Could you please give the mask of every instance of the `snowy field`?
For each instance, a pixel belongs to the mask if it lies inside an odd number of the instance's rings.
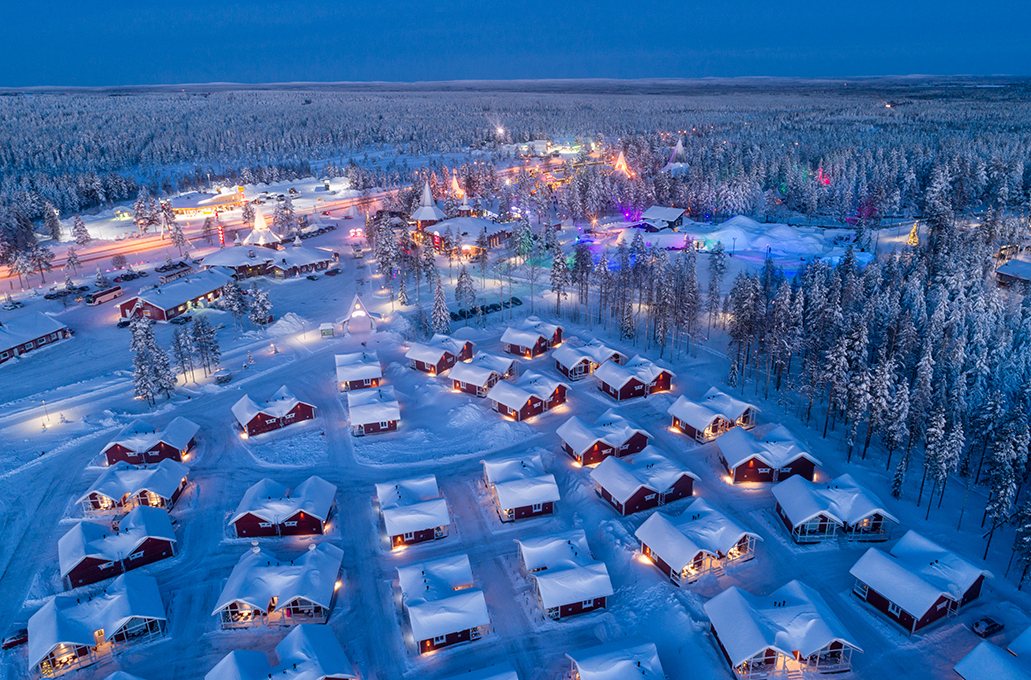
[[[988,612],[1005,620],[1008,628],[992,640],[1003,645],[1030,623],[1031,599],[1004,578],[1012,536],[1009,528],[994,540],[986,567],[995,573],[978,601],[912,638],[852,597],[849,570],[868,546],[841,542],[805,548],[791,542],[775,512],[770,486],[725,484],[714,445],[697,446],[670,430],[666,409],[679,394],[698,399],[713,384],[762,408],[760,423],[784,422],[822,462],[819,481],[848,472],[879,496],[901,521],[897,536],[912,527],[979,564],[984,543],[976,519],[986,499],[973,488],[968,519],[957,533],[953,514],[932,512],[930,522],[912,501],[920,475],[911,473],[904,501],[893,501],[881,449],[846,465],[841,428],[826,439],[797,419],[798,407],[726,387],[726,338],[718,331],[692,354],[660,361],[676,373],[672,392],[618,404],[598,390],[592,378],[572,384],[566,405],[525,422],[512,422],[491,411],[489,401],[453,391],[446,377],[431,377],[407,367],[407,323],[377,291],[365,262],[342,257],[341,276],[267,281],[278,323],[261,332],[248,325],[238,333],[226,312],[202,311],[220,330],[224,364],[235,372],[231,384],[219,385],[197,376],[151,410],[132,396],[129,330],[117,329],[114,303],[92,308],[36,298],[0,321],[38,310],[52,313],[77,331],[73,338],[0,366],[0,525],[4,549],[0,551],[0,625],[25,619],[62,586],[57,572],[57,540],[81,515],[75,501],[100,473],[98,453],[120,428],[140,415],[160,426],[179,415],[199,423],[198,448],[190,458],[190,488],[174,510],[180,554],[141,569],[157,578],[168,615],[168,636],[124,652],[68,677],[97,680],[120,668],[150,680],[200,678],[234,648],[270,651],[285,633],[277,630],[220,631],[211,610],[227,577],[250,542],[232,537],[226,523],[246,489],[265,476],[291,487],[315,473],[337,486],[337,514],[325,539],[344,550],[343,585],[329,623],[364,680],[445,679],[507,659],[525,680],[556,680],[568,672],[567,652],[639,636],[655,643],[669,680],[733,677],[711,635],[702,604],[732,584],[763,595],[796,578],[818,590],[864,651],[853,656],[853,677],[950,678],[953,665],[979,642],[968,626]],[[555,429],[574,414],[590,422],[612,407],[655,436],[654,445],[699,476],[694,492],[761,537],[755,561],[680,589],[642,559],[634,531],[654,510],[620,518],[595,492],[588,473],[562,452]],[[396,567],[465,552],[491,615],[490,631],[480,640],[418,657],[399,605]],[[606,563],[615,591],[606,609],[558,622],[545,619],[528,578],[521,572],[515,539],[583,528],[596,559]],[[432,472],[454,517],[449,537],[391,553],[373,499],[376,484]],[[401,406],[399,432],[355,439],[347,426],[346,397],[335,388],[333,354],[376,349]],[[502,525],[482,482],[480,459],[537,451],[562,491],[553,516]],[[774,229],[737,219],[707,233],[712,239],[741,234],[725,284],[740,270],[758,270],[767,244],[781,261],[835,254],[835,234],[779,225]],[[319,410],[317,420],[241,441],[229,408],[244,394],[264,399],[284,384]],[[376,334],[319,338],[318,324],[339,321],[355,293],[386,320]],[[490,316],[487,329],[454,326],[456,336],[476,342],[476,349],[500,354],[503,328],[531,313],[526,285],[516,284],[525,305]],[[630,356],[641,353],[658,362],[658,352],[631,346],[609,332],[556,318],[568,337],[596,338]],[[30,678],[24,646],[0,655],[0,679]],[[275,553],[301,553],[311,539],[285,538],[261,541]],[[517,365],[560,380],[550,354]],[[306,243],[345,252],[345,228]],[[959,505],[964,491],[959,482],[950,482],[943,505]],[[882,250],[904,242],[907,226],[878,244]],[[172,326],[157,324],[158,342],[168,347]],[[547,320],[549,295],[536,299],[536,313]],[[680,500],[660,510],[679,515],[688,501]],[[123,284],[129,296],[146,279]],[[446,281],[447,261],[437,261]]]

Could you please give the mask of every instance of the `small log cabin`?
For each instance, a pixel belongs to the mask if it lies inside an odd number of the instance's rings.
[[[77,500],[86,516],[115,515],[121,514],[141,505],[171,510],[187,487],[189,468],[184,464],[167,458],[155,466],[147,468],[133,467],[121,461],[106,469],[88,490]]]
[[[335,355],[337,387],[341,391],[347,391],[378,387],[383,381],[382,367],[376,351],[363,351],[351,353]]]
[[[539,602],[546,617],[552,619],[559,619],[604,608],[608,599],[614,592],[604,563],[596,561],[592,556],[583,529],[577,529],[570,532],[517,540],[523,565],[535,584]]]
[[[797,475],[777,484],[772,490],[776,501],[776,511],[795,542],[802,544],[819,542],[843,536],[854,541],[886,541],[890,537],[892,525],[899,523],[872,492],[861,486],[847,473],[826,483],[815,483]]]
[[[329,530],[329,520],[333,511],[337,487],[317,476],[311,476],[289,493],[285,485],[266,479],[261,480],[247,490],[230,521],[238,537],[259,537],[321,535]]]
[[[613,457],[606,458],[590,472],[598,495],[613,507],[620,515],[624,516],[663,505],[692,495],[694,482],[697,476],[657,451],[654,447],[648,446],[634,457],[632,463]]]
[[[578,381],[591,375],[601,365],[610,361],[620,365],[627,361],[627,357],[619,352],[594,341],[586,345],[574,346],[571,339],[553,352],[557,370],[571,381]]]
[[[358,680],[358,675],[332,629],[324,625],[297,625],[274,647],[276,664],[272,665],[264,652],[247,649],[230,652],[204,676],[204,680],[262,680],[269,677],[278,680]]]
[[[671,389],[673,373],[640,356],[635,356],[624,365],[611,362],[604,363],[594,371],[594,376],[600,389],[617,401],[646,396]]]
[[[852,653],[863,651],[817,591],[796,580],[788,583],[764,597],[753,595],[735,586],[731,586],[704,604],[714,639],[735,676],[744,679],[775,677],[788,677],[790,673],[842,673],[850,671]]]
[[[472,358],[473,342],[457,340],[442,334],[436,334],[426,343],[413,343],[405,355],[413,369],[434,375],[440,375],[453,367],[456,363],[466,361]]]
[[[638,453],[646,447],[652,435],[625,418],[610,408],[591,426],[575,415],[557,429],[557,433],[561,439],[563,450],[581,466],[595,466],[608,456],[622,457]]]
[[[355,392],[348,392],[347,397],[351,429],[354,436],[363,436],[369,434],[392,432],[398,429],[400,418],[399,404],[396,399],[393,386],[388,385],[369,390],[362,390]]]
[[[560,494],[554,475],[546,473],[539,453],[531,453],[527,455],[516,455],[490,461],[482,460],[485,485],[492,498],[501,521],[506,522],[553,514],[554,504],[560,500]]]
[[[403,609],[408,618],[418,653],[423,654],[464,642],[480,639],[490,626],[491,621],[482,590],[476,589],[468,556],[461,554],[397,568]]]
[[[503,381],[496,383],[487,394],[494,410],[517,421],[522,421],[550,410],[564,403],[569,387],[566,383],[554,380],[528,370],[514,383]]]
[[[0,364],[31,351],[57,342],[62,339],[70,337],[71,333],[66,325],[43,313],[37,313],[28,315],[0,324]]]
[[[656,647],[653,643],[637,641],[629,645],[608,643],[599,646],[567,653],[566,657],[571,661],[571,670],[569,676],[562,676],[581,680],[622,680],[632,678],[636,680],[667,680],[667,676],[663,670]]]
[[[719,438],[717,444],[720,460],[727,472],[731,483],[753,482],[768,483],[782,481],[797,474],[811,481],[815,478],[815,468],[822,463],[802,448],[798,440],[782,425],[765,426],[757,436],[740,428],[734,428]]]
[[[122,318],[147,318],[159,321],[168,321],[191,310],[204,307],[218,300],[222,295],[222,289],[233,278],[214,269],[208,269],[150,290],[142,291],[137,295],[117,305]]]
[[[962,557],[910,529],[887,554],[876,548],[870,548],[849,571],[855,579],[853,594],[911,635],[942,618],[956,616],[960,608],[979,597],[985,577],[992,577],[991,573],[978,567]]]
[[[246,394],[231,408],[239,426],[246,437],[254,436],[276,430],[308,420],[316,418],[316,410],[313,405],[301,401],[284,385],[267,402],[259,405]]]
[[[548,337],[536,330],[525,330],[510,327],[504,331],[501,340],[505,352],[529,359],[535,358],[546,352],[549,348]]]
[[[733,421],[727,416],[713,409],[708,405],[692,401],[682,395],[666,410],[672,417],[672,430],[683,433],[698,443],[703,444],[714,440],[733,427]]]
[[[107,466],[122,462],[132,465],[151,465],[167,459],[182,462],[195,445],[199,425],[185,418],[176,417],[163,429],[159,431],[156,427],[142,420],[134,421],[124,428],[116,440],[109,443],[102,451]]]
[[[751,532],[700,498],[693,501],[686,511],[677,518],[654,512],[636,531],[635,535],[641,542],[642,554],[675,584],[681,586],[711,574],[719,577],[729,568],[754,559],[756,541],[762,540],[758,534]]]
[[[176,555],[177,540],[168,513],[160,508],[140,506],[135,508],[123,519],[115,525],[107,526],[90,522],[79,522],[59,540],[58,549],[61,575],[68,587],[73,588],[99,582],[137,568]]]
[[[452,383],[455,390],[473,394],[479,397],[483,398],[498,381],[515,376],[515,363],[513,359],[490,354],[480,351],[468,362],[460,362],[454,366],[448,376]]]
[[[447,503],[440,493],[435,475],[425,476],[376,485],[377,498],[391,548],[396,550],[406,546],[447,537],[451,521]]]

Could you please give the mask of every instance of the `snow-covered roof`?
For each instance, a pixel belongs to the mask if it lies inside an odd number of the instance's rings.
[[[164,443],[180,451],[185,450],[191,441],[199,430],[199,426],[194,422],[182,417],[176,417],[164,429],[159,432],[156,427],[142,420],[134,420],[121,431],[116,439],[105,446],[102,453],[116,445],[121,446],[132,452],[137,453],[151,450],[160,443]]]
[[[1012,654],[1019,657],[1023,657],[1031,661],[1031,627],[1028,627],[1007,645],[1007,650]]]
[[[451,350],[439,345],[433,346],[421,343],[413,342],[405,355],[406,358],[435,366],[444,356],[447,353],[455,354]]]
[[[393,386],[382,386],[373,388],[347,392],[347,398],[351,425],[359,425],[400,420],[400,414],[399,405],[395,397]]]
[[[480,351],[473,358],[470,362],[460,362],[450,369],[449,377],[453,380],[484,386],[492,373],[496,373],[500,376],[504,376],[513,370],[514,359],[499,356]]]
[[[62,644],[93,647],[97,642],[93,634],[101,629],[107,641],[131,619],[137,617],[154,620],[164,620],[166,616],[155,578],[135,572],[129,572],[119,576],[101,593],[84,600],[79,592],[59,594],[41,607],[28,621],[28,659],[30,669],[35,667],[57,646]]]
[[[514,410],[519,410],[529,401],[532,396],[546,402],[561,385],[569,389],[568,384],[547,377],[531,371],[527,371],[520,376],[515,383],[504,381],[497,382],[487,393],[487,398]]]
[[[577,346],[570,340],[554,350],[552,356],[557,363],[568,370],[585,360],[597,364],[602,364],[611,359],[614,355],[626,359],[625,355],[594,340],[587,344]]]
[[[532,574],[536,581],[542,604],[546,609],[613,595],[613,590],[606,566],[603,562],[596,561],[581,565],[576,565],[563,568],[552,568]]]
[[[954,669],[957,674],[965,680],[1031,680],[1031,666],[1027,658],[1020,658],[987,641],[983,641],[955,665]]]
[[[739,419],[746,411],[750,409],[755,412],[759,412],[759,409],[754,405],[739,399],[733,397],[712,386],[703,396],[703,400],[714,410],[718,412],[727,414],[732,421]]]
[[[501,342],[519,347],[532,348],[541,340],[547,341],[549,338],[542,333],[536,330],[528,330],[509,327],[504,332],[501,338]]]
[[[682,395],[666,410],[669,414],[699,431],[703,431],[719,418],[732,422],[731,418],[715,409],[709,404],[704,404],[693,401]]]
[[[83,559],[92,558],[107,562],[123,560],[136,551],[147,539],[152,538],[176,542],[175,534],[167,510],[150,506],[136,506],[119,523],[119,529],[116,533],[110,526],[91,522],[77,522],[58,542],[59,560],[61,575],[66,577]]]
[[[666,680],[666,676],[661,665],[656,647],[653,643],[637,640],[616,648],[611,644],[606,644],[565,654],[575,666],[580,680],[626,680],[633,678],[643,680]]]
[[[244,495],[230,522],[235,522],[248,513],[274,523],[279,523],[302,511],[324,522],[327,518],[334,501],[337,487],[318,476],[312,476],[297,486],[291,495],[285,485],[265,478],[250,487]]]
[[[243,247],[238,244],[235,246],[221,249],[203,258],[202,263],[205,267],[211,267],[218,266],[232,268],[251,266],[257,266],[271,262],[274,258],[273,252],[266,248],[260,248],[256,249]]]
[[[120,502],[126,496],[133,496],[143,491],[147,491],[167,500],[171,498],[189,472],[189,468],[185,464],[169,459],[164,459],[155,466],[147,468],[139,468],[123,462],[119,462],[107,468],[80,498],[76,502],[82,502],[94,493]]]
[[[654,381],[663,373],[668,373],[672,376],[676,374],[636,354],[632,359],[623,365],[610,361],[603,363],[595,370],[594,375],[597,380],[618,389],[622,387],[632,379],[636,378],[642,384],[647,385]]]
[[[377,494],[388,535],[393,536],[449,525],[450,517],[446,501],[442,498],[434,475],[403,480],[393,483],[376,484]]]
[[[309,266],[332,261],[333,257],[331,252],[318,248],[309,248],[297,245],[277,251],[273,255],[271,267],[284,270],[296,267]]]
[[[583,565],[593,561],[585,533],[582,529],[575,529],[570,531],[523,539],[516,539],[524,567],[529,572],[555,568],[564,568]]]
[[[803,659],[837,641],[861,651],[851,635],[817,592],[799,581],[793,580],[764,597],[753,595],[733,585],[704,604],[704,608],[732,664],[737,666],[769,648],[791,657],[798,651]]]
[[[282,418],[302,402],[284,385],[275,393],[271,399],[260,405],[251,399],[249,395],[244,395],[232,408],[232,412],[243,427],[259,414],[265,414],[271,417]]]
[[[656,513],[650,516],[635,532],[635,536],[660,556],[662,560],[679,573],[690,564],[701,551],[714,556],[718,554],[726,555],[744,536],[750,536],[762,541],[759,535],[748,530],[737,522],[711,506],[703,498],[695,499],[684,513],[677,517]]]
[[[1031,261],[1023,257],[1018,257],[1010,260],[996,269],[997,273],[1025,281],[1031,281]]]
[[[801,457],[809,460],[818,466],[823,464],[803,448],[795,437],[784,426],[776,426],[757,438],[755,434],[738,427],[733,428],[722,435],[717,441],[718,448],[731,469],[735,468],[754,457],[774,468],[782,468]]]
[[[242,191],[230,189],[214,193],[202,192],[190,192],[170,198],[171,207],[175,210],[184,210],[219,207],[241,202],[245,199]]]
[[[382,319],[381,315],[371,312],[360,298],[356,293],[348,310],[348,314],[342,319],[342,323],[346,323],[354,317],[364,317],[372,320],[373,324],[377,321]]]
[[[147,290],[140,291],[135,298],[120,304],[124,307],[127,303],[137,298],[164,310],[173,309],[220,289],[232,280],[232,276],[213,268],[191,274],[187,277]]]
[[[294,627],[275,648],[278,665],[271,665],[265,653],[248,650],[238,650],[229,653],[210,671],[205,675],[205,680],[266,680],[269,676],[280,680],[358,680],[354,668],[332,630],[326,625],[302,624]]]
[[[481,461],[488,481],[493,487],[499,503],[503,509],[510,509],[529,506],[539,503],[555,502],[560,500],[560,494],[554,475],[545,473],[540,454],[533,453],[529,455],[511,456],[493,461]]]
[[[545,471],[541,455],[535,451],[525,454],[519,454],[507,456],[490,461],[481,460],[485,476],[490,484],[544,475]]]
[[[667,222],[672,222],[684,215],[685,210],[677,208],[660,206],[651,206],[641,214],[641,220],[651,221],[653,220]]]
[[[469,672],[454,676],[447,680],[519,680],[518,675],[509,663],[505,663],[486,668],[473,672]]]
[[[482,591],[472,587],[474,582],[468,555],[462,554],[397,568],[403,601],[407,607],[414,636],[417,641],[487,625],[490,621]]]
[[[277,609],[281,609],[300,599],[328,608],[331,603],[343,560],[343,550],[327,542],[312,545],[301,555],[292,559],[282,559],[264,548],[254,547],[242,556],[231,573],[212,611],[214,616],[231,603],[238,602],[263,611],[267,610],[275,598]]]
[[[791,477],[773,487],[773,493],[782,509],[794,526],[804,523],[822,514],[839,524],[853,525],[876,513],[893,522],[899,522],[872,492],[861,486],[848,474],[844,474],[826,483],[816,483],[797,475]]]
[[[468,216],[461,216],[444,220],[432,227],[434,231],[442,232],[450,227],[455,234],[467,234],[470,241],[474,242],[477,237],[486,229],[488,236],[501,232],[508,232],[512,230],[514,224],[506,222],[494,222],[484,218]]]
[[[122,671],[117,671],[105,677],[104,680],[144,680],[138,676]]]
[[[447,216],[442,210],[437,207],[427,182],[424,187],[420,200],[420,205],[411,215],[411,219],[417,221],[440,221],[445,220]]]
[[[5,322],[0,326],[0,350],[6,351],[53,333],[62,331],[68,326],[43,313],[36,312]]]
[[[556,324],[541,321],[537,316],[529,316],[524,319],[522,326],[522,330],[533,331],[537,331],[550,341],[558,331],[562,330],[562,327]]]
[[[591,478],[605,489],[615,500],[624,503],[643,487],[658,492],[667,490],[680,479],[685,476],[698,480],[698,477],[679,464],[663,455],[654,447],[649,445],[633,457],[632,464],[625,459],[614,457],[605,458],[591,473]]]
[[[594,425],[590,425],[575,415],[556,429],[556,433],[577,453],[582,454],[598,442],[603,442],[610,446],[618,448],[639,432],[650,439],[652,435],[625,418],[614,410],[610,409],[600,416]]]
[[[376,351],[363,351],[358,352],[335,355],[337,382],[342,383],[356,380],[377,379],[382,377],[382,368]]]
[[[991,577],[991,573],[978,567],[965,559],[910,529],[887,554],[876,548],[870,548],[850,570],[850,574],[916,618],[921,618],[943,595],[955,601],[961,601],[965,593],[982,575]]]
[[[281,238],[269,229],[262,210],[259,208],[255,208],[254,228],[242,242],[246,245],[254,245],[263,246],[277,244],[281,242]]]

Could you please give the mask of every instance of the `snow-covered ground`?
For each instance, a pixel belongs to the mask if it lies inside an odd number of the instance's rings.
[[[980,601],[911,638],[852,598],[849,569],[866,547],[842,542],[806,548],[791,543],[774,513],[770,488],[723,483],[714,445],[697,446],[667,429],[666,408],[681,394],[697,398],[712,384],[760,405],[762,423],[783,422],[825,463],[820,480],[848,472],[878,495],[906,528],[914,528],[980,564],[982,493],[973,489],[965,524],[957,532],[954,513],[934,510],[928,523],[912,501],[920,475],[911,475],[905,501],[891,500],[882,450],[845,465],[840,429],[825,440],[797,419],[797,405],[726,387],[725,340],[718,331],[693,354],[663,358],[677,375],[672,392],[616,405],[588,379],[572,384],[567,405],[519,424],[492,413],[489,401],[453,391],[446,377],[430,377],[406,367],[406,321],[394,313],[365,261],[342,258],[342,276],[259,282],[270,289],[277,324],[265,331],[235,331],[228,313],[203,311],[220,330],[224,364],[235,372],[231,384],[217,385],[199,376],[151,410],[132,396],[128,330],[115,328],[115,303],[93,308],[35,298],[0,321],[33,311],[51,311],[77,331],[75,337],[0,366],[0,585],[0,628],[26,617],[60,588],[56,570],[57,540],[80,513],[74,502],[99,474],[97,454],[122,425],[143,414],[159,426],[180,415],[200,424],[197,453],[189,458],[191,487],[175,510],[181,554],[142,569],[157,577],[170,620],[167,638],[128,650],[71,676],[100,679],[119,668],[151,680],[201,677],[232,649],[271,651],[286,633],[274,630],[220,631],[211,610],[227,577],[249,542],[230,537],[226,522],[246,489],[265,476],[292,487],[314,473],[338,486],[338,513],[325,540],[345,549],[343,586],[329,623],[364,679],[443,678],[508,660],[525,680],[554,680],[569,669],[564,653],[637,636],[654,641],[669,680],[732,677],[709,632],[702,604],[731,584],[764,595],[796,577],[819,591],[865,652],[854,656],[854,677],[949,677],[953,664],[978,643],[968,625],[983,613],[997,614],[1008,626],[994,641],[1007,642],[1028,624],[1031,600],[1004,578],[1011,535],[996,536],[986,567],[995,573]],[[621,519],[594,492],[587,469],[577,468],[561,448],[555,429],[573,414],[591,422],[612,407],[656,436],[654,444],[700,477],[694,492],[761,536],[755,561],[681,589],[640,558],[634,531],[654,510]],[[414,654],[397,598],[396,566],[467,553],[493,622],[483,639],[420,657]],[[529,579],[520,570],[515,539],[583,528],[596,559],[606,562],[615,592],[606,610],[558,622],[544,620]],[[432,472],[455,518],[449,537],[390,553],[373,501],[375,484]],[[552,517],[501,524],[482,482],[480,459],[538,450],[563,493]],[[346,399],[336,390],[333,355],[375,348],[401,404],[399,432],[354,439],[347,428]],[[237,434],[229,408],[245,393],[267,396],[284,384],[319,409],[317,420],[243,441]],[[355,292],[386,320],[375,335],[320,338],[319,323],[340,321]],[[768,237],[770,244],[798,243],[807,256],[832,251],[834,237],[789,226]],[[598,339],[630,356],[640,353],[658,361],[657,352],[620,341],[613,332],[557,320],[570,336]],[[476,350],[501,352],[499,337],[509,320],[493,313],[485,330],[455,325],[456,335],[476,342]],[[0,678],[29,678],[24,646],[0,655]],[[276,553],[300,553],[310,538],[263,540]],[[550,354],[518,365],[559,379]],[[754,255],[766,249],[755,226],[737,224]],[[338,229],[312,242],[343,252],[347,230]],[[743,255],[732,257],[727,286],[738,269],[761,267],[761,259]],[[514,291],[527,303],[503,313],[517,322],[531,312],[525,284]],[[957,483],[947,489],[943,507],[959,506],[964,489]],[[535,313],[545,317],[554,304],[545,295],[535,301]],[[167,348],[172,327],[158,324],[158,341]],[[679,500],[660,510],[677,515],[688,502]],[[128,295],[151,278],[124,284]],[[698,268],[705,286],[705,255]],[[439,261],[446,282],[448,262]]]

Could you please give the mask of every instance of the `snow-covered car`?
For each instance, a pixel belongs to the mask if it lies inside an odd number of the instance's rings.
[[[973,632],[980,637],[986,638],[999,632],[1004,629],[1004,624],[991,617],[986,616],[976,621],[972,626]]]
[[[306,276],[307,279],[312,281],[316,281],[320,278],[319,277],[313,274],[310,274]]]
[[[514,297],[511,297],[511,303],[516,306],[520,306],[523,304],[522,300],[517,297],[512,296]]]
[[[117,328],[124,328],[128,327],[131,323],[131,319],[126,318],[120,319],[117,323]]]
[[[334,268],[326,271],[325,275],[328,276],[336,276],[341,274],[342,273],[340,269]]]
[[[28,636],[27,623],[21,622],[12,625],[7,634],[0,645],[0,649],[6,650],[24,644],[28,641]]]
[[[232,372],[227,368],[218,368],[214,373],[215,380],[217,384],[225,384],[231,382],[232,378]]]
[[[169,322],[174,325],[184,325],[189,322],[193,318],[189,315],[183,315],[172,318]]]

